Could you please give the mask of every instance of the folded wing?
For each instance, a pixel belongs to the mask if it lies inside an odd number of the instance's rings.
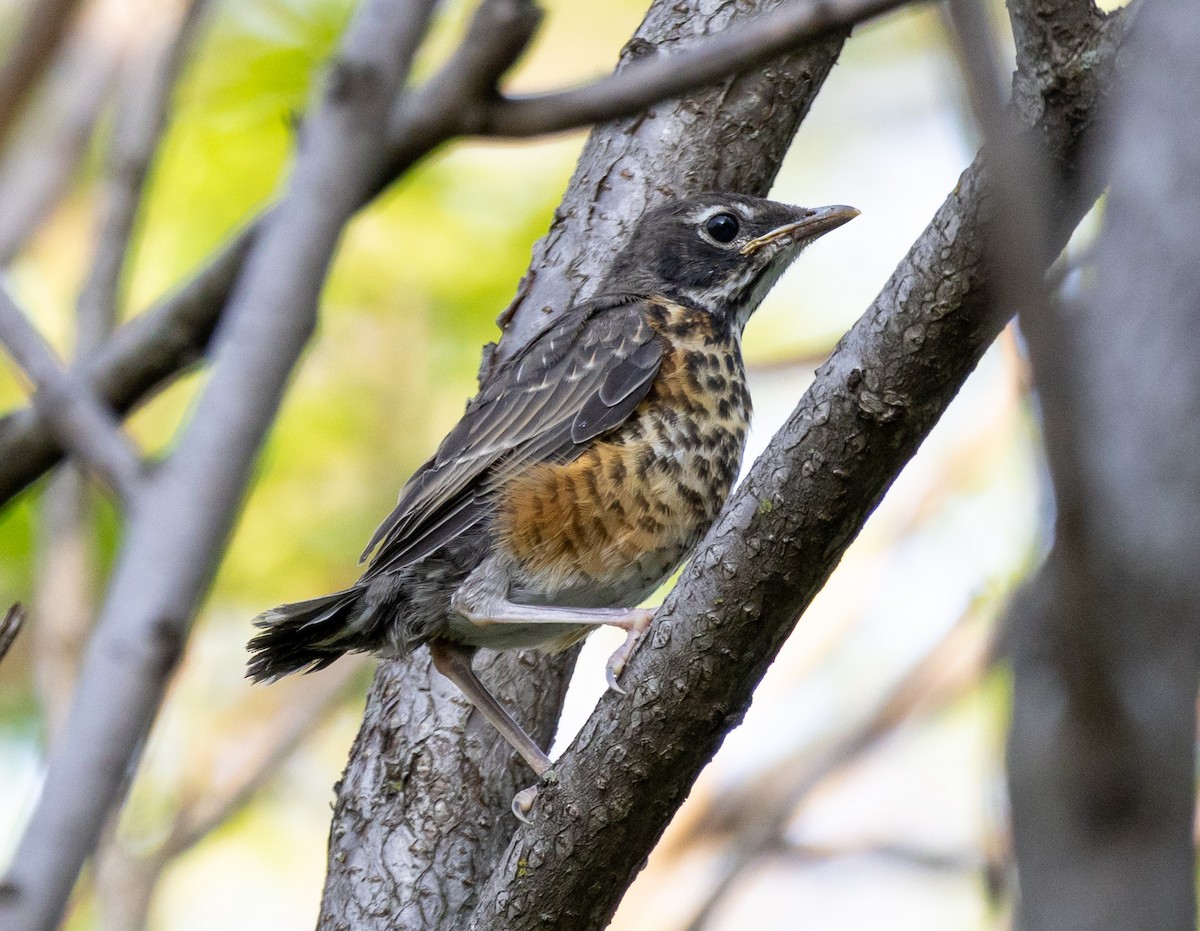
[[[631,295],[606,298],[574,307],[498,369],[433,456],[413,476],[402,491],[396,508],[376,531],[362,556],[377,550],[364,577],[390,572],[423,558],[491,514],[497,478],[541,461],[569,461],[580,454],[588,442],[620,425],[646,396],[662,362],[664,345],[646,320],[640,298]]]

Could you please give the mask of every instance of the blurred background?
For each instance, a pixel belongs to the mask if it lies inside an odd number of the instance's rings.
[[[324,673],[263,688],[244,682],[245,646],[255,614],[278,603],[326,593],[357,578],[356,556],[411,471],[427,457],[472,394],[479,356],[551,216],[585,137],[575,134],[528,144],[454,144],[410,174],[349,227],[324,295],[321,323],[267,446],[243,515],[104,855],[82,883],[67,928],[174,930],[312,927],[321,893],[332,791],[357,728],[373,661],[345,659]],[[989,660],[991,637],[1009,596],[1038,558],[1044,519],[1036,431],[1017,340],[1006,333],[886,498],[767,676],[743,725],[728,738],[620,908],[613,929],[658,931],[809,928],[972,929],[1006,927],[1010,889],[1002,760],[1008,680]],[[756,410],[750,455],[762,448],[806,388],[813,370],[874,296],[976,151],[952,54],[936,9],[923,6],[857,30],[797,138],[772,195],[797,204],[851,203],[863,217],[814,246],[772,293],[747,331],[746,350]],[[285,170],[296,119],[352,10],[349,0],[227,0],[210,4],[170,111],[170,127],[137,225],[135,258],[123,281],[125,305],[134,313],[177,284],[270,198]],[[26,213],[0,212],[0,261],[10,261],[11,285],[62,354],[72,353],[76,296],[90,262],[114,101],[139,74],[153,44],[180,16],[175,0],[94,0],[0,159],[0,204],[15,204],[50,173],[45,195]],[[54,738],[120,528],[103,495],[60,476],[44,480],[0,513],[0,603],[27,602],[33,618],[0,668],[0,863],[8,858],[40,785],[43,747]],[[546,24],[512,84],[528,90],[568,85],[608,71],[645,10],[641,0],[545,0]],[[147,450],[166,448],[197,387],[192,375],[136,412],[130,427]],[[581,660],[556,746],[567,743],[603,688],[603,662],[614,643],[598,633]],[[0,363],[0,411],[24,404],[25,388]],[[438,25],[445,49],[471,7],[452,1]],[[25,5],[0,0],[0,57]]]

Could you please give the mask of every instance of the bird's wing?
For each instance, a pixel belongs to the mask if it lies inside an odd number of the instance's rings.
[[[590,440],[620,425],[645,397],[660,366],[665,346],[646,320],[641,299],[634,295],[610,297],[582,304],[570,310],[500,368],[468,406],[461,420],[442,442],[435,455],[418,470],[402,490],[397,507],[377,529],[362,557],[379,547],[365,576],[373,576],[417,561],[481,520],[490,510],[496,471],[508,474],[526,464],[541,461],[567,461],[580,454]]]

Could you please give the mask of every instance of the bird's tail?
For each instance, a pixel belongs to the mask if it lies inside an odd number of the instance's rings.
[[[371,626],[362,602],[363,589],[351,588],[330,595],[277,607],[261,614],[254,622],[263,631],[248,642],[248,649],[253,654],[248,665],[247,676],[257,682],[271,681],[297,671],[310,672],[325,668],[345,653],[370,647],[367,628]]]

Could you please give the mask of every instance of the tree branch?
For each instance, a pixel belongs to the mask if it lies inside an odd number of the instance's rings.
[[[840,344],[791,418],[752,469],[657,617],[650,637],[633,657],[626,675],[638,687],[630,697],[606,695],[556,770],[559,784],[544,789],[532,827],[521,829],[481,894],[468,927],[480,929],[565,928],[581,931],[604,926],[624,889],[726,731],[741,718],[760,677],[802,610],[819,589],[849,542],[1005,322],[990,309],[991,271],[984,259],[983,236],[992,211],[983,156],[968,171],[874,304]],[[1050,93],[1035,111],[1020,114],[1038,139],[1054,144],[1053,161],[1064,170],[1078,171],[1080,137],[1111,69],[1125,20],[1118,15],[1100,32],[1083,35],[1071,53],[1056,62],[1073,94]],[[1065,205],[1064,229],[1078,220],[1092,201],[1082,196]],[[623,879],[607,888],[594,880],[599,871]],[[1100,187],[1094,177],[1081,189],[1093,199]],[[1056,231],[1059,248],[1067,233]]]
[[[1097,31],[1104,19],[1093,0],[1006,0],[1015,43],[1018,69],[1014,86],[1014,96],[1021,97],[1026,87],[1034,86],[1051,76],[1054,62],[1060,61],[1076,47],[1081,36]]]
[[[635,115],[656,98],[630,88],[633,81],[622,76],[638,65],[632,49],[627,56],[628,68],[579,90],[503,102],[486,79],[496,66],[484,57],[502,51],[492,40],[518,41],[520,34],[508,26],[503,4],[483,3],[456,58],[423,88],[405,96],[391,114],[387,164],[376,176],[368,196],[378,193],[405,168],[457,133],[487,131],[492,108],[516,107],[511,133],[499,125],[490,131],[494,135],[528,135],[536,118],[545,120],[545,131],[588,125],[592,114],[600,111],[615,119]],[[258,216],[179,291],[121,329],[81,376],[121,414],[201,358],[255,233],[267,220]],[[641,78],[662,82],[659,89],[678,93],[699,85],[710,85],[778,53],[778,37],[768,30],[706,38],[703,47],[647,63]],[[61,455],[52,437],[28,409],[0,417],[0,504],[10,499],[57,462]],[[540,255],[541,279],[531,276],[504,322],[522,305],[536,301],[544,306],[566,306],[561,300],[608,264],[609,250],[570,269],[549,240]],[[790,30],[788,48],[850,24],[856,14],[866,19],[905,0],[840,0],[841,5],[793,4],[776,25]],[[636,218],[635,201],[591,218],[596,236],[613,243],[623,241],[623,226]],[[546,318],[532,313],[517,320],[517,331],[501,352],[525,342],[532,334],[523,321],[542,326]],[[664,77],[668,69],[686,65],[694,80],[683,88]],[[710,46],[737,54],[726,68],[715,67],[716,52],[705,51]],[[635,47],[640,51],[659,43],[674,44],[680,40],[653,36]],[[664,193],[646,190],[642,204],[657,202]],[[714,188],[728,189],[731,183],[718,175],[709,182]],[[560,286],[552,284],[556,274],[565,276]],[[746,145],[731,137],[722,144]],[[463,92],[479,94],[463,100]]]
[[[625,117],[656,103],[757,67],[797,47],[800,42],[845,29],[917,0],[797,0],[681,52],[639,59],[614,74],[573,90],[500,98],[485,110],[483,125],[474,131],[487,136],[520,137],[558,132],[586,124]]]
[[[56,925],[83,862],[92,850],[161,700],[200,597],[207,588],[240,503],[254,457],[275,414],[291,369],[316,323],[316,305],[326,268],[344,225],[361,202],[383,156],[378,131],[404,79],[433,9],[433,0],[368,0],[353,20],[319,106],[306,124],[289,189],[255,243],[234,293],[216,349],[213,373],[173,454],[153,476],[133,513],[58,750],[52,752],[45,786],[0,893],[0,926],[9,931],[47,931]]]
[[[98,557],[85,467],[68,462],[52,476],[39,503],[36,564],[33,586],[32,662],[34,683],[42,712],[45,746],[54,746],[60,735],[77,677],[81,658],[97,609]]]
[[[177,811],[156,842],[143,836],[125,841],[113,830],[96,856],[94,872],[101,926],[107,931],[144,931],[162,873],[175,861],[239,811],[275,776],[300,745],[328,720],[347,695],[347,687],[361,677],[368,660],[360,656],[334,668],[327,677],[315,677],[286,686],[281,713],[260,721],[257,728],[243,728],[244,733],[228,733],[226,742],[237,748],[235,758],[201,762],[189,760],[189,775]],[[248,715],[255,716],[255,709],[247,708]]]
[[[137,32],[128,36],[104,174],[92,190],[98,230],[92,263],[76,302],[75,366],[88,359],[110,334],[118,314],[118,290],[147,173],[166,122],[167,104],[205,0],[196,0],[184,7],[172,3],[142,14]],[[46,746],[54,746],[61,734],[85,648],[96,615],[99,572],[94,517],[84,470],[69,464],[55,471],[41,498],[35,595],[33,654],[36,685],[45,718]],[[98,857],[95,887],[98,909],[107,919],[118,914],[130,922],[137,920],[137,902],[146,902],[155,877],[147,869],[123,871],[146,879],[146,895],[131,895],[129,882],[117,889],[108,881],[110,864],[130,865],[115,828],[106,832],[104,848]],[[147,858],[139,858],[137,867],[149,867]]]
[[[118,420],[62,369],[52,350],[16,305],[6,287],[0,282],[0,340],[35,386],[34,403],[58,441],[101,476],[109,487],[125,502],[131,502],[136,494],[141,472],[140,455],[125,435]]]
[[[957,873],[977,873],[989,867],[989,863],[974,850],[952,851],[931,850],[899,843],[882,842],[836,847],[782,841],[773,852],[778,856],[786,856],[801,863],[839,858],[858,857],[883,858],[894,860],[900,865],[933,871]]]
[[[734,832],[735,836],[718,875],[688,926],[688,931],[705,931],[714,912],[747,869],[783,844],[793,814],[822,784],[863,757],[900,726],[918,715],[928,716],[952,703],[970,687],[977,686],[989,662],[990,633],[976,616],[977,605],[972,605],[932,648],[911,666],[866,717],[815,755],[809,746],[780,760],[746,786],[719,800],[719,810],[710,812],[692,836]]]
[[[1014,709],[1008,756],[1014,832],[1021,890],[1016,921],[1026,931],[1082,931],[1101,927],[1181,929],[1196,927],[1193,819],[1200,596],[1194,558],[1200,543],[1200,471],[1194,449],[1200,426],[1200,369],[1194,351],[1200,340],[1200,255],[1194,234],[1200,222],[1200,81],[1200,12],[1187,0],[1144,4],[1122,59],[1124,73],[1093,161],[1112,181],[1096,251],[1094,278],[1075,301],[1022,317],[1043,415],[1044,436],[1057,505],[1054,549],[1012,618]]]
[[[185,852],[205,837],[251,800],[278,771],[283,764],[329,715],[346,695],[348,686],[363,675],[368,661],[364,656],[350,658],[321,682],[314,682],[289,703],[284,714],[270,723],[257,740],[242,745],[242,758],[234,773],[206,796],[196,799],[183,807],[162,846],[163,860],[168,861]]]
[[[209,0],[189,0],[178,23],[171,23],[170,31],[151,45],[129,70],[125,100],[119,110],[102,196],[104,206],[93,262],[78,299],[78,321],[77,357],[86,358],[109,337],[118,316],[118,292],[145,183],[166,124],[170,98]]]
[[[72,371],[72,376],[88,386],[96,396],[103,399],[119,414],[126,414],[138,401],[197,362],[210,339],[258,228],[265,222],[265,215],[226,244],[201,272],[178,291],[122,327],[90,359]],[[32,408],[25,408],[0,418],[0,503],[7,502],[60,460],[62,455],[59,444]]]
[[[63,50],[58,65],[50,71],[42,103],[23,122],[23,129],[5,150],[0,165],[0,202],[5,206],[0,218],[0,268],[9,264],[67,192],[86,153],[93,130],[106,107],[125,51],[124,44],[97,40],[96,16],[86,17]]]
[[[0,149],[3,147],[10,128],[48,64],[65,31],[79,0],[35,0],[30,4],[28,16],[19,34],[9,47],[7,57],[0,65]]]
[[[10,649],[21,629],[25,616],[25,611],[22,605],[18,603],[13,605],[7,610],[3,619],[0,623],[0,661],[2,661]]]
[[[1020,130],[1004,99],[1003,81],[995,44],[984,8],[969,0],[950,0],[949,13],[974,114],[990,154],[989,167],[993,178],[997,204],[989,245],[998,271],[997,299],[1008,315],[1017,313],[1040,314],[1046,303],[1045,273],[1058,251],[1049,247],[1049,219],[1044,207],[1060,199],[1043,157]]]

